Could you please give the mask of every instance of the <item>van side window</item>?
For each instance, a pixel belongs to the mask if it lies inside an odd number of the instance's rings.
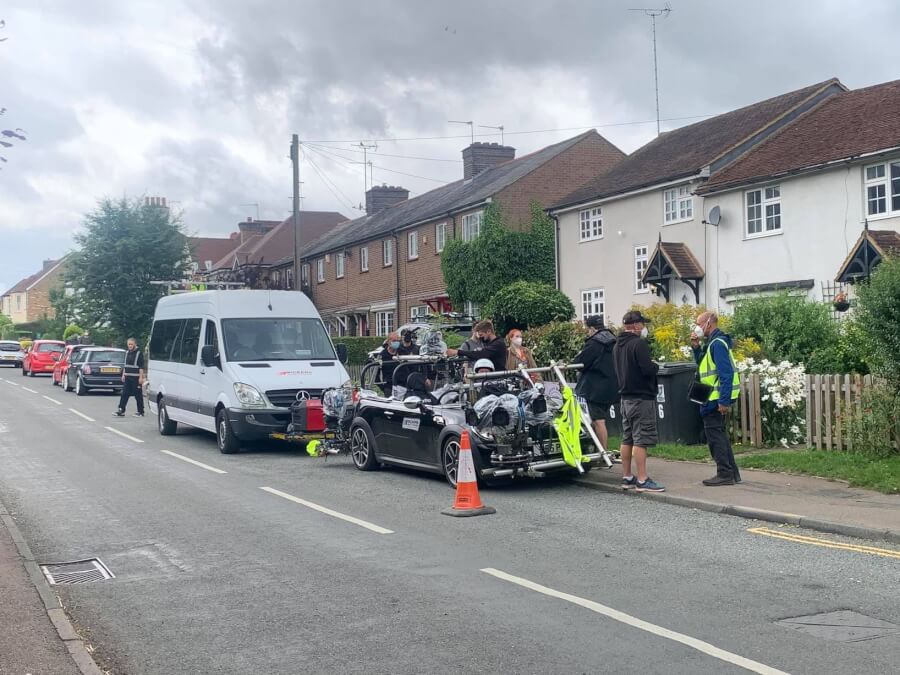
[[[180,345],[180,352],[177,361],[186,364],[195,364],[197,359],[201,327],[201,319],[187,319],[181,334]]]
[[[154,322],[150,341],[149,350],[150,359],[160,361],[171,361],[173,348],[175,345],[184,321],[180,319],[174,320],[159,320]]]
[[[215,322],[210,319],[206,319],[206,324],[204,342],[204,346],[214,346],[216,353],[219,353],[219,349]]]

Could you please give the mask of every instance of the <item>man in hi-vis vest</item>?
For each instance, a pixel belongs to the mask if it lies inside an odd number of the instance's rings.
[[[733,485],[742,482],[726,427],[726,419],[732,404],[737,400],[739,393],[739,378],[732,350],[732,339],[719,329],[717,314],[705,311],[697,319],[691,339],[694,356],[698,364],[700,382],[713,388],[708,400],[701,407],[700,411],[711,454],[717,466],[717,475],[702,481],[704,485],[711,486]],[[701,338],[707,338],[705,347],[701,346]]]

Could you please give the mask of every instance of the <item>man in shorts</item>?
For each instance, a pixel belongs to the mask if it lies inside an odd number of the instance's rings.
[[[622,403],[622,415],[623,435],[620,449],[623,469],[622,487],[627,490],[633,488],[640,492],[662,492],[666,489],[652,480],[646,473],[647,448],[654,447],[658,441],[656,418],[657,376],[658,366],[652,359],[646,339],[648,332],[646,325],[649,321],[638,311],[628,311],[623,318],[623,329],[616,340],[613,355]],[[636,465],[636,475],[632,473],[632,456]]]

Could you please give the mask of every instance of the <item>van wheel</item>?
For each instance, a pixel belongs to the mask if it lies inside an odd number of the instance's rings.
[[[229,421],[227,417],[227,412],[223,409],[216,415],[216,433],[218,446],[222,454],[233,454],[239,452],[240,448],[240,444],[238,440],[234,435]]]
[[[353,423],[350,432],[351,441],[350,448],[351,459],[356,467],[362,471],[370,471],[376,469],[378,464],[375,452],[375,441],[373,433],[367,422],[361,418],[357,418]]]
[[[176,434],[177,422],[171,420],[168,416],[164,399],[160,398],[158,405],[158,427],[160,435],[168,436]]]

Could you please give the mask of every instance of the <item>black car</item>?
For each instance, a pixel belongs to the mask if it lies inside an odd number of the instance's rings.
[[[126,351],[118,348],[88,347],[74,353],[63,384],[65,391],[70,391],[74,390],[77,395],[84,395],[95,389],[104,389],[120,392],[123,386],[122,379]]]

